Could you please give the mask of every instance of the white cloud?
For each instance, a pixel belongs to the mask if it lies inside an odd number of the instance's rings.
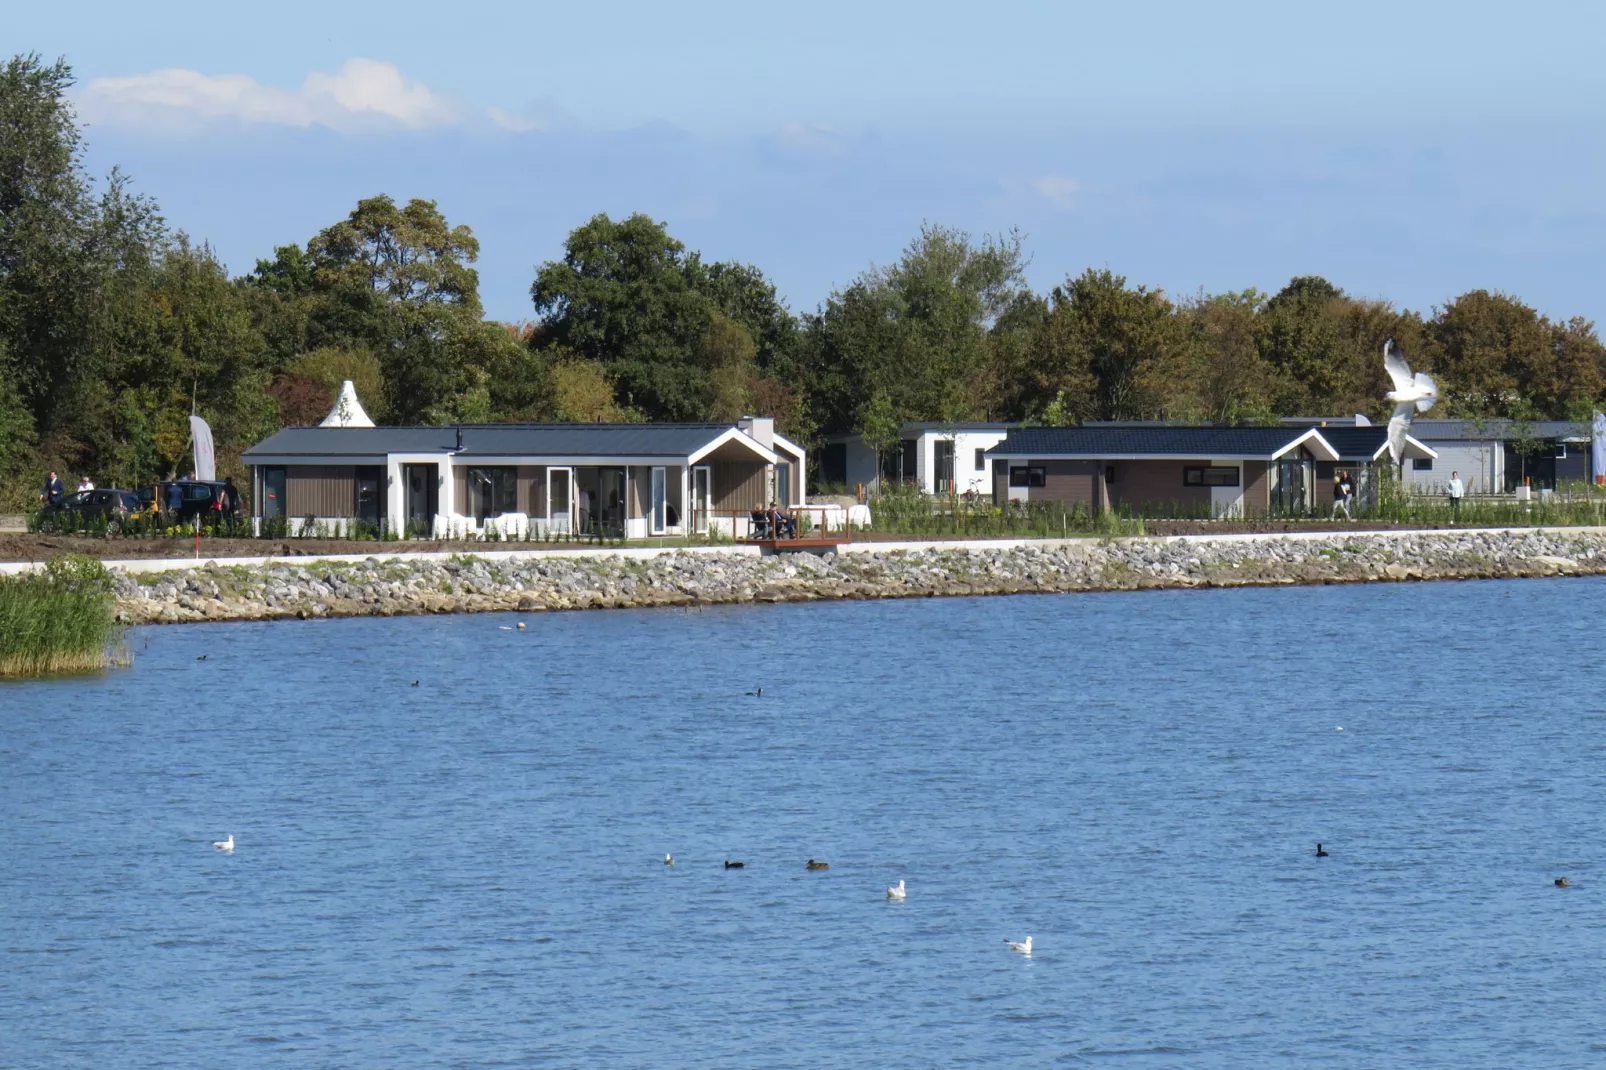
[[[406,77],[392,64],[364,58],[351,58],[334,74],[313,72],[297,90],[265,85],[244,74],[209,75],[189,69],[169,68],[132,76],[92,79],[79,104],[87,118],[114,123],[179,128],[220,120],[308,127],[318,123],[341,131],[395,125],[416,129],[459,121],[458,110],[418,81]]]
[[[840,155],[847,150],[846,140],[835,131],[825,126],[796,122],[785,123],[777,132],[776,139],[783,147],[809,155]]]
[[[1073,206],[1076,195],[1081,191],[1080,183],[1060,175],[1050,174],[1032,180],[1030,184],[1033,191],[1042,198],[1061,208],[1069,208]]]
[[[486,114],[493,124],[503,129],[518,133],[522,133],[541,129],[543,124],[539,120],[495,106],[491,106],[486,110]]]

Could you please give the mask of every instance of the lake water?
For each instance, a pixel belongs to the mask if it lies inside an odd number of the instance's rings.
[[[1605,699],[1591,641],[1606,625],[1606,583],[1575,579],[566,613],[177,626],[134,631],[135,668],[97,678],[0,685],[0,1067],[36,1067],[1113,1065],[1118,1066],[1582,1066],[1606,1064]],[[1031,934],[1037,951],[1027,960],[1004,945]],[[902,878],[909,899],[890,904],[883,889]],[[233,832],[232,856],[210,845]]]

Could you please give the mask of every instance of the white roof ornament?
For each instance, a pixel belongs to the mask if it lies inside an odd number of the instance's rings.
[[[352,380],[346,380],[342,384],[338,397],[328,415],[319,426],[328,427],[356,427],[371,428],[376,426],[360,404]]]

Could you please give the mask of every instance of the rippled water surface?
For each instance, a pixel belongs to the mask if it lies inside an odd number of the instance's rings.
[[[537,615],[414,618],[165,627],[134,632],[136,667],[99,678],[0,686],[0,1065],[9,1067],[1054,1065],[1197,1066],[1582,1066],[1606,1064],[1606,806],[1600,654],[1606,585],[1596,580],[1533,581],[1026,597]],[[1003,944],[1031,934],[1038,950],[1027,960]],[[883,889],[902,878],[909,900],[889,904]],[[232,831],[232,856],[210,847]]]

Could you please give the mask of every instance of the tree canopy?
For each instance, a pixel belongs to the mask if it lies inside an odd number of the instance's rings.
[[[981,236],[927,223],[893,261],[851,278],[813,311],[795,316],[760,268],[736,261],[707,261],[648,215],[594,216],[568,233],[560,258],[540,263],[530,289],[535,321],[517,326],[486,319],[479,295],[477,236],[428,200],[370,196],[303,241],[287,241],[235,278],[206,243],[174,228],[119,170],[98,178],[86,172],[69,65],[22,54],[0,66],[0,426],[0,507],[26,506],[47,467],[131,486],[186,466],[191,411],[212,422],[222,472],[238,466],[239,451],[278,427],[320,420],[344,379],[354,380],[367,410],[383,422],[729,420],[750,412],[773,415],[782,431],[808,443],[829,432],[860,431],[878,448],[891,448],[904,421],[1149,419],[1259,424],[1283,415],[1387,415],[1381,345],[1390,336],[1441,384],[1440,416],[1583,419],[1606,401],[1606,349],[1587,319],[1552,320],[1515,296],[1478,288],[1422,313],[1351,295],[1321,276],[1297,276],[1272,295],[1250,290],[1176,297],[1106,268],[1083,269],[1041,294],[1028,287],[1022,235]]]

